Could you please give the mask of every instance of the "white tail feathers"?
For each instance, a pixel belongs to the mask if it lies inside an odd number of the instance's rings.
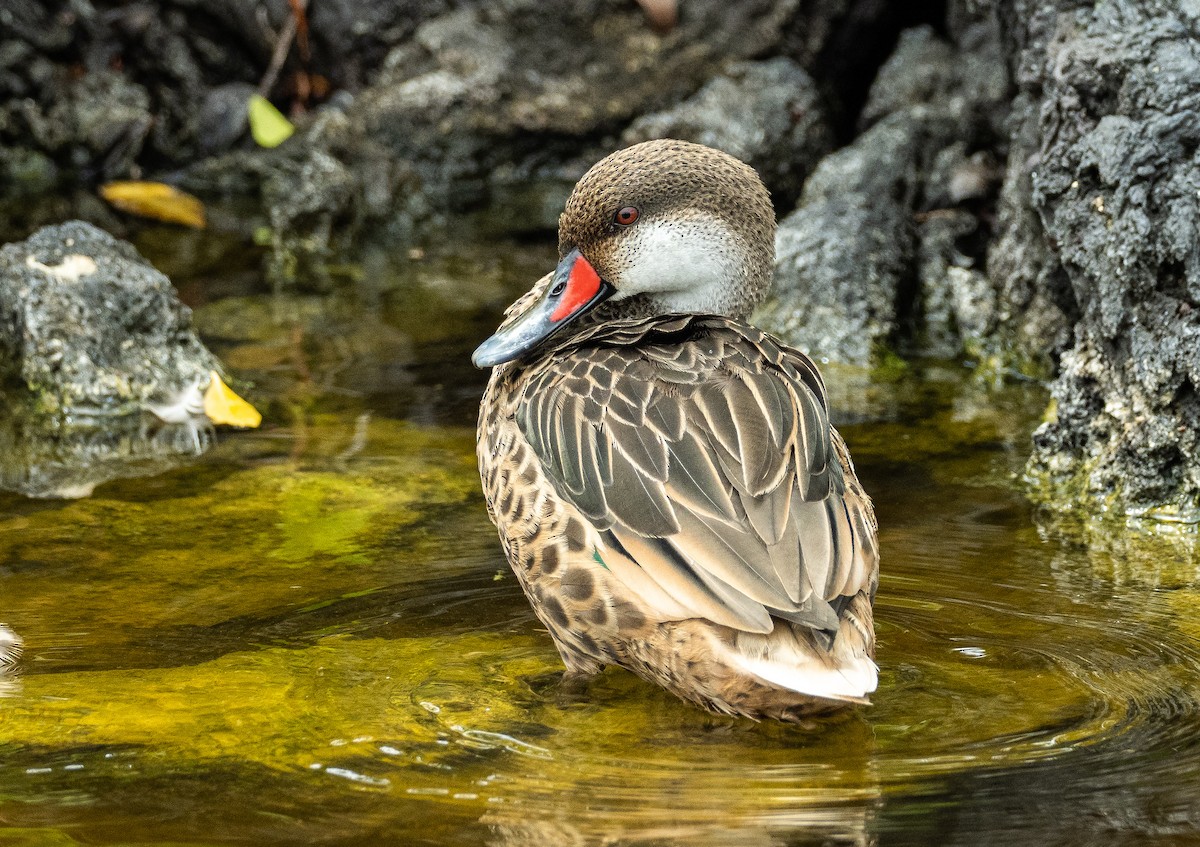
[[[789,665],[779,661],[739,657],[738,664],[748,672],[773,685],[807,695],[829,699],[862,702],[877,688],[878,671],[875,663],[863,654],[848,663],[832,666],[821,660],[813,657],[803,664]]]
[[[878,682],[878,668],[862,647],[860,640],[852,636],[844,624],[829,653],[815,649],[803,638],[797,638],[790,626],[777,624],[774,631],[766,636],[740,633],[730,656],[730,663],[772,685],[815,697],[854,702],[866,702],[867,696],[876,690]]]

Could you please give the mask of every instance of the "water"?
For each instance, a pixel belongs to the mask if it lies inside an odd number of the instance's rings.
[[[258,433],[224,434],[203,458],[155,477],[108,482],[81,501],[36,501],[0,494],[0,617],[27,640],[22,676],[0,679],[0,845],[144,844],[719,845],[894,844],[1200,844],[1200,565],[1187,533],[1116,535],[1103,523],[1060,527],[1037,521],[1013,483],[1046,396],[1033,385],[986,392],[957,363],[921,363],[887,383],[827,368],[836,414],[880,517],[883,572],[877,607],[881,685],[872,708],[798,728],[710,717],[619,670],[608,670],[581,695],[559,689],[560,662],[509,573],[483,509],[473,462],[474,417],[484,378],[466,359],[504,305],[554,261],[548,246],[480,245],[415,261],[373,255],[333,272],[334,292],[271,296],[259,279],[257,259],[229,240],[180,241],[167,230],[149,230],[139,245],[176,280],[207,340],[251,389],[268,422]]]

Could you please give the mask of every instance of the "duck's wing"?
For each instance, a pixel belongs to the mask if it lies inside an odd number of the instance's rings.
[[[812,361],[747,325],[723,319],[677,318],[639,323],[580,342],[531,374],[517,415],[519,426],[559,493],[590,521],[602,539],[595,556],[665,618],[701,617],[749,632],[771,632],[773,614],[830,634],[837,631],[840,611],[860,590],[873,594],[876,570],[875,525],[870,503],[859,489],[837,434],[830,427],[823,383]]]

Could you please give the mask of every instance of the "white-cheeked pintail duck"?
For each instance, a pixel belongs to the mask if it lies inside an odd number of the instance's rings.
[[[876,525],[871,502],[858,483],[846,446],[829,422],[825,385],[813,361],[745,322],[770,287],[773,267],[775,219],[768,192],[753,169],[723,152],[681,141],[659,139],[621,150],[598,162],[577,184],[560,219],[560,263],[510,308],[500,329],[474,352],[475,365],[493,368],[479,418],[478,457],[487,505],[513,569],[571,675],[590,674],[615,663],[714,713],[791,720],[865,701],[876,686],[872,605],[878,577]]]

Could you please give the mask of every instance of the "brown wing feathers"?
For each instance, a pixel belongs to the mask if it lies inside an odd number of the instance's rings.
[[[639,582],[646,576],[688,614],[754,632],[771,631],[770,613],[828,632],[837,630],[838,616],[828,601],[863,590],[871,549],[859,550],[868,528],[861,504],[845,499],[841,465],[833,456],[823,385],[815,367],[799,354],[784,351],[754,328],[721,318],[674,318],[638,322],[592,333],[572,344],[570,373],[549,367],[531,375],[517,422],[561,495],[575,505],[603,535],[610,550],[631,560],[614,569]],[[677,344],[679,334],[690,335],[690,344]],[[631,564],[645,573],[627,573]]]

